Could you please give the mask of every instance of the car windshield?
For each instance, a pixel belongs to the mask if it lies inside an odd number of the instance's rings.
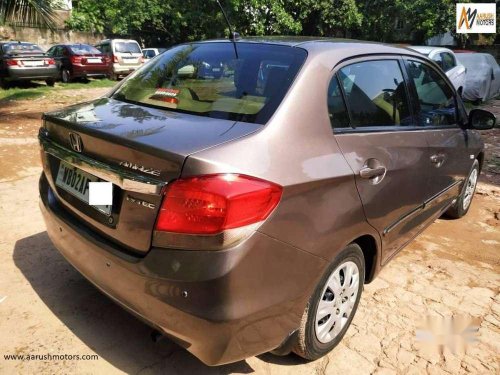
[[[6,43],[8,44],[4,44],[2,48],[5,53],[15,54],[30,53],[42,53],[44,52],[38,45],[30,43]]]
[[[225,42],[197,43],[178,46],[168,50],[132,75],[113,95],[115,99],[204,116],[250,122],[265,124],[281,102],[307,55],[306,50],[287,46],[238,42],[236,59],[234,44]]]
[[[89,45],[83,44],[76,44],[78,45],[73,45],[69,47],[74,54],[79,55],[102,54],[101,53],[98,49]]]
[[[137,42],[116,42],[115,45],[115,51],[121,53],[141,53],[141,50]]]

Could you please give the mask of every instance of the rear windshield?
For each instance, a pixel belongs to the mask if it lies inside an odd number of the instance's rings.
[[[30,43],[6,43],[8,44],[4,44],[2,48],[5,53],[13,54],[32,53],[42,53],[44,52],[38,45]]]
[[[70,46],[71,51],[75,54],[80,55],[101,54],[101,52],[96,48],[92,46],[83,44],[77,44],[79,45],[74,45]]]
[[[116,42],[115,45],[115,52],[124,53],[141,53],[141,50],[137,42]]]
[[[279,45],[257,44],[237,42],[237,59],[233,43],[222,42],[220,43],[199,43],[178,46],[168,50],[136,72],[113,94],[114,99],[203,116],[265,124],[279,105],[308,54],[303,49]]]

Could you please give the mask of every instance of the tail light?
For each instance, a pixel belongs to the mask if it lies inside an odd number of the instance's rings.
[[[281,199],[282,187],[274,183],[248,176],[236,174],[216,174],[180,179],[171,183],[166,192],[158,215],[155,230],[159,232],[168,232],[172,234],[180,234],[197,235],[209,237],[213,235],[259,223],[266,219],[276,207]]]
[[[81,61],[82,64],[86,64],[87,62],[87,58],[82,58]]]
[[[141,64],[144,63],[145,60],[144,57],[141,56],[139,59],[139,61]]]
[[[119,61],[118,60],[118,56],[114,55],[112,56],[113,60],[114,63],[118,63]]]
[[[71,62],[74,64],[81,64],[82,62],[82,58],[81,56],[73,55],[70,58]]]
[[[51,59],[45,59],[44,62],[45,65],[55,65],[56,63],[54,59],[50,58]]]
[[[23,65],[22,61],[13,59],[9,59],[11,60],[6,60],[6,64],[9,66],[21,66]]]

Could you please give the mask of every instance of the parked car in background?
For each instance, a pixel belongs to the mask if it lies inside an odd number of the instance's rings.
[[[466,81],[463,95],[464,99],[472,101],[477,101],[479,100],[484,102],[489,99],[497,97],[500,93],[500,69],[498,63],[492,55],[485,53],[462,53],[457,56],[459,61],[467,68]]]
[[[145,60],[148,60],[160,54],[166,50],[166,48],[146,48],[142,49],[143,56]]]
[[[412,49],[427,56],[438,64],[448,77],[458,92],[462,95],[465,83],[466,67],[459,63],[453,51],[449,49],[439,47],[421,46],[408,46]]]
[[[40,205],[50,239],[71,264],[106,294],[209,365],[224,364],[269,351],[282,355],[292,351],[309,360],[318,359],[339,344],[354,317],[363,289],[399,251],[444,212],[451,218],[463,217],[469,209],[484,158],[483,144],[478,130],[492,129],[496,120],[491,113],[477,108],[467,114],[461,99],[443,71],[426,57],[412,50],[371,43],[281,37],[268,39],[256,38],[189,43],[172,47],[105,96],[93,101],[45,114],[39,135],[43,168],[39,183]],[[112,182],[113,198],[109,206],[90,206],[88,182]]]
[[[102,41],[95,46],[98,49],[104,54],[109,57],[109,67],[108,65],[110,79],[118,80],[120,76],[126,76],[141,66],[144,62],[142,51],[136,40],[116,39],[108,39]]]
[[[50,57],[36,44],[25,42],[15,42],[9,41],[7,42],[0,42],[0,86],[4,88],[8,87],[10,82],[32,80],[44,80],[48,86],[53,86],[58,75],[56,64],[54,59]]]
[[[55,59],[59,74],[60,79],[66,83],[71,82],[74,78],[105,77],[109,75],[109,57],[103,54],[95,47],[85,44],[62,44],[51,47],[46,53]]]

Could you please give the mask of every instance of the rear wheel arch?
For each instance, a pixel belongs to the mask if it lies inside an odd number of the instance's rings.
[[[379,259],[378,252],[378,247],[376,239],[370,235],[364,235],[355,239],[352,243],[356,243],[362,250],[365,262],[365,284],[370,283],[374,278],[376,271],[377,267],[377,263]]]

